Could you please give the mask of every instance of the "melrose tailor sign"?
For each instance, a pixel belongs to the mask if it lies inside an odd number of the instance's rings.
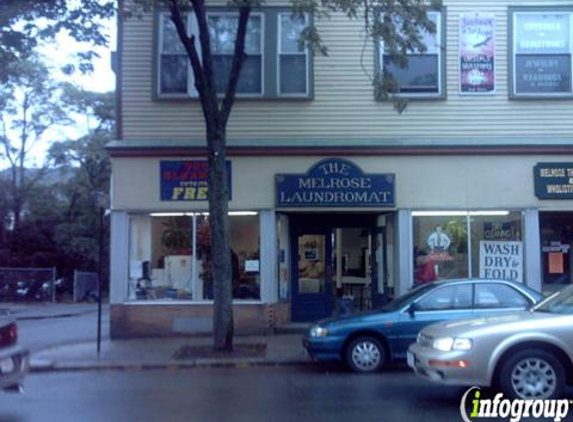
[[[395,207],[395,174],[366,174],[356,165],[348,160],[340,159],[327,159],[319,162],[309,169],[306,174],[276,174],[276,204],[280,207]]]

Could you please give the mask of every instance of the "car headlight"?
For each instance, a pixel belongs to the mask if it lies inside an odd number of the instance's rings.
[[[325,327],[317,326],[313,326],[310,331],[310,337],[325,337],[328,335],[328,331]]]
[[[466,351],[472,349],[472,340],[464,338],[443,337],[441,338],[436,338],[432,343],[432,348],[441,351],[447,352],[455,350],[462,351]]]

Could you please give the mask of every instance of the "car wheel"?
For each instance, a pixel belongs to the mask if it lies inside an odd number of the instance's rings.
[[[350,369],[355,372],[364,373],[371,373],[380,370],[386,362],[386,352],[380,341],[373,337],[367,336],[354,339],[350,342],[346,349],[346,362]]]
[[[550,353],[544,350],[532,349],[528,349],[518,352],[512,356],[502,365],[499,376],[499,385],[504,394],[509,397],[515,399],[552,399],[560,397],[563,390],[565,381],[564,377],[565,371],[560,361]]]

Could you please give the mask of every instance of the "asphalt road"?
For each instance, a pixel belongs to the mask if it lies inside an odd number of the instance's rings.
[[[462,392],[459,388],[439,388],[419,380],[404,368],[372,376],[355,375],[339,370],[325,371],[323,366],[311,367],[257,367],[243,368],[147,371],[64,372],[32,374],[26,380],[24,395],[0,395],[0,422],[50,421],[65,422],[185,421],[279,422],[296,421],[329,422],[349,422],[460,421],[459,402]]]

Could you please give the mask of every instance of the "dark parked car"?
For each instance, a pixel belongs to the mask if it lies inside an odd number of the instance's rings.
[[[19,391],[21,387],[25,373],[28,371],[29,363],[29,351],[21,347],[17,346],[18,334],[17,326],[14,320],[6,313],[0,313],[0,389],[8,391]]]
[[[405,359],[408,346],[415,341],[420,330],[427,325],[440,321],[479,316],[485,316],[503,312],[528,309],[543,298],[541,294],[519,283],[501,280],[469,279],[462,279],[435,282],[419,286],[381,308],[373,311],[323,320],[312,327],[303,339],[303,345],[311,357],[317,360],[337,360],[345,362],[354,372],[375,372],[391,361]]]

